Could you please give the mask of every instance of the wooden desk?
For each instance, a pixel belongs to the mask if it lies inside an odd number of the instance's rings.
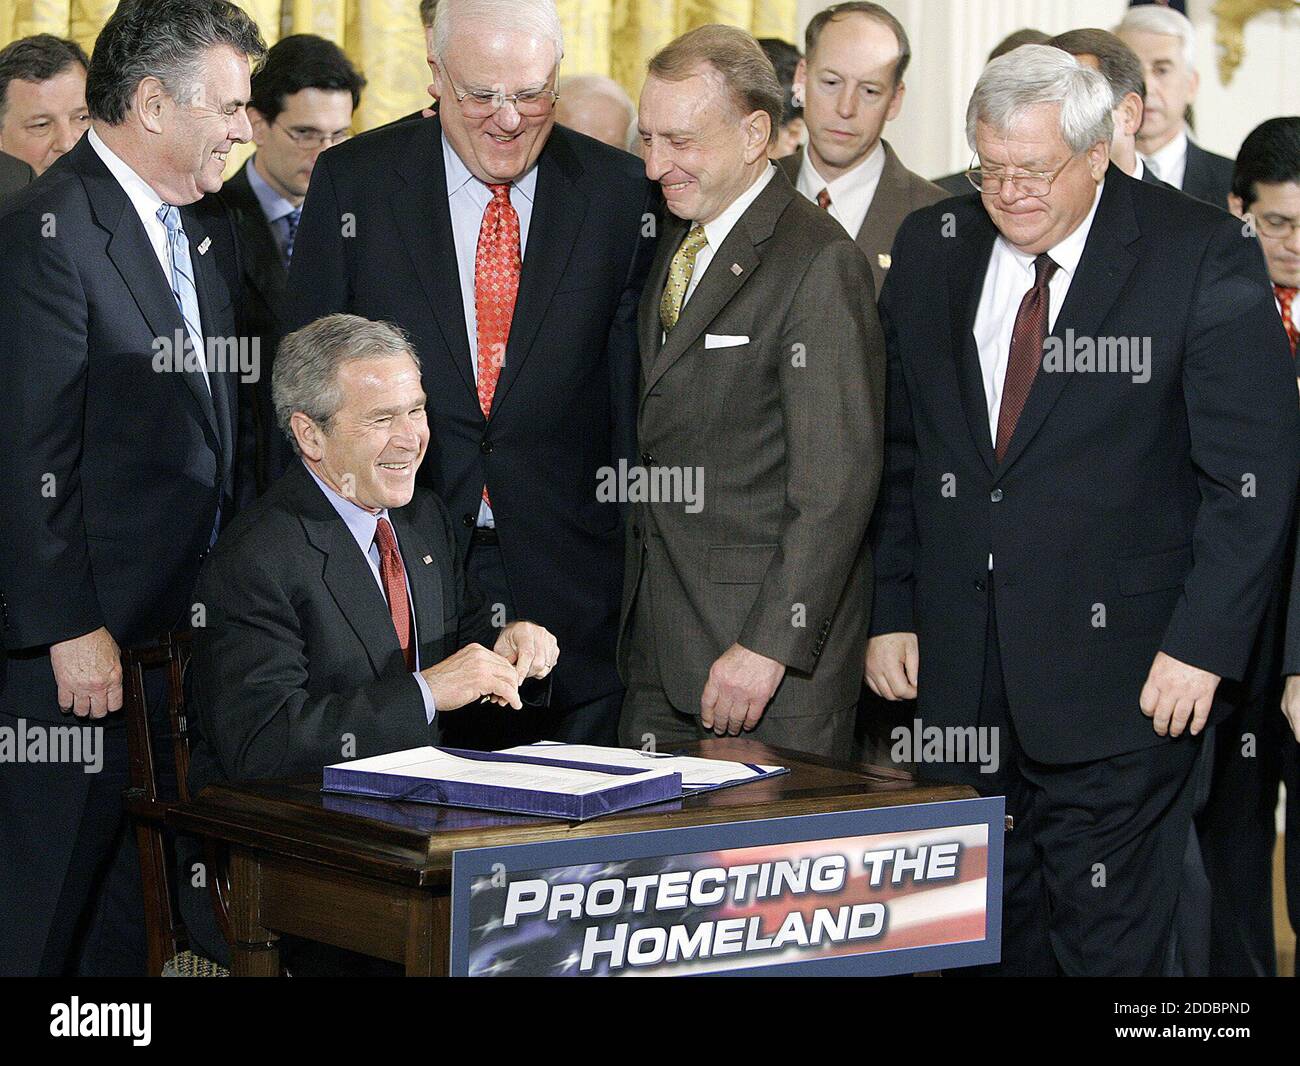
[[[891,768],[856,768],[740,738],[705,739],[684,752],[731,760],[785,765],[791,772],[776,778],[578,823],[410,803],[391,803],[320,793],[320,779],[212,786],[168,814],[168,824],[179,830],[224,841],[229,845],[230,914],[235,937],[232,972],[237,975],[276,976],[280,971],[278,936],[286,933],[405,965],[407,975],[445,975],[449,964],[451,857],[456,850],[767,818],[973,798],[974,790],[958,786],[917,785]]]

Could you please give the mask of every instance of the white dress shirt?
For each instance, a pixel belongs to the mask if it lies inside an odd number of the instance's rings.
[[[769,162],[768,167],[758,179],[729,205],[718,217],[703,226],[706,244],[697,254],[692,273],[683,301],[683,308],[687,304],[708,268],[715,254],[744,213],[773,178],[776,172],[775,166]]]
[[[1156,177],[1170,185],[1181,190],[1184,184],[1188,141],[1185,128],[1180,130],[1173,140],[1157,151],[1142,157],[1151,168]]]
[[[149,184],[103,142],[92,125],[86,136],[92,147],[126,194],[141,222],[161,267],[163,284],[171,291],[171,262],[168,233],[165,225],[158,217],[157,211],[165,203]],[[203,337],[202,320],[193,323],[200,336],[189,335],[191,342],[198,353],[206,353]],[[211,390],[206,360],[199,360],[204,378]]]
[[[373,513],[335,491],[322,480],[304,462],[304,466],[344,522],[365,557],[387,605],[380,564],[380,552],[375,538],[378,522],[382,518],[391,521],[387,508]],[[408,575],[405,579],[408,603],[411,607],[411,636],[416,668],[413,675],[421,691],[428,723],[432,724],[437,709],[432,693],[420,672],[418,633],[412,594]],[[394,540],[398,536],[394,526]],[[401,555],[400,540],[397,547]],[[404,574],[407,568],[403,560]]]
[[[449,143],[444,133],[442,139],[449,208],[472,367],[476,383],[478,378],[476,305],[475,298],[475,262],[479,235],[484,214],[493,196],[487,185],[471,173]],[[537,170],[535,166],[511,186],[510,200],[519,218],[521,263],[526,250],[537,181]],[[477,526],[494,527],[494,519],[488,503],[480,499]]]
[[[796,183],[797,190],[811,201],[816,202],[818,193],[826,189],[832,201],[827,212],[855,239],[862,226],[875,195],[884,169],[885,157],[883,142],[878,141],[875,148],[856,167],[832,181],[828,182],[819,174],[812,162],[810,153],[806,148]]]

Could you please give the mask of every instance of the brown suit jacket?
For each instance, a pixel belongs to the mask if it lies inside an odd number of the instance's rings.
[[[949,193],[906,168],[888,142],[882,141],[885,157],[884,168],[875,194],[855,240],[866,256],[871,268],[877,294],[881,291],[888,268],[894,238],[904,219],[913,211],[947,198]],[[793,154],[777,161],[792,184],[797,186],[798,175],[804,158],[804,149],[800,148]]]
[[[681,502],[631,502],[618,659],[625,680],[632,641],[652,641],[666,697],[679,711],[696,715],[711,663],[734,642],[788,666],[767,715],[839,711],[856,701],[871,593],[871,562],[863,540],[881,474],[884,348],[868,263],[838,223],[800,195],[779,170],[741,217],[714,256],[664,343],[658,309],[672,258],[689,226],[668,214],[639,310],[641,369],[638,426],[643,468],[703,472],[702,495],[693,513]],[[629,624],[638,588],[649,585],[654,632],[639,632]]]

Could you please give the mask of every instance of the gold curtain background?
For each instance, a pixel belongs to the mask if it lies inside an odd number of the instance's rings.
[[[339,43],[369,81],[355,120],[359,132],[391,120],[427,104],[428,75],[417,0],[241,0],[240,5],[257,21],[269,46],[288,33],[310,32]],[[563,74],[605,74],[616,78],[636,99],[649,57],[673,37],[699,25],[718,22],[740,26],[759,36],[777,36],[793,41],[797,26],[797,0],[557,0],[566,42]],[[116,5],[116,0],[0,0],[0,46],[26,35],[45,31],[76,40],[90,53],[96,35]]]

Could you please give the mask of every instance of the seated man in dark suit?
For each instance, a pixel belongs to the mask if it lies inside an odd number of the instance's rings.
[[[252,77],[249,114],[256,151],[218,193],[236,221],[241,256],[241,334],[259,340],[262,372],[258,379],[241,383],[240,452],[245,464],[251,464],[250,488],[260,495],[294,460],[293,452],[276,425],[270,382],[276,343],[286,330],[283,320],[284,292],[297,229],[312,171],[320,152],[348,137],[365,81],[340,48],[331,41],[309,34],[294,34],[275,44]]]
[[[398,328],[348,315],[331,315],[285,337],[273,378],[277,416],[301,459],[220,538],[200,577],[193,614],[196,624],[191,703],[197,730],[191,781],[195,791],[214,779],[246,779],[317,773],[327,764],[436,742],[439,716],[485,698],[519,709],[521,682],[548,676],[559,654],[555,639],[541,626],[520,621],[495,631],[487,602],[466,580],[445,506],[428,490],[415,491],[415,474],[430,442],[418,358]]]

